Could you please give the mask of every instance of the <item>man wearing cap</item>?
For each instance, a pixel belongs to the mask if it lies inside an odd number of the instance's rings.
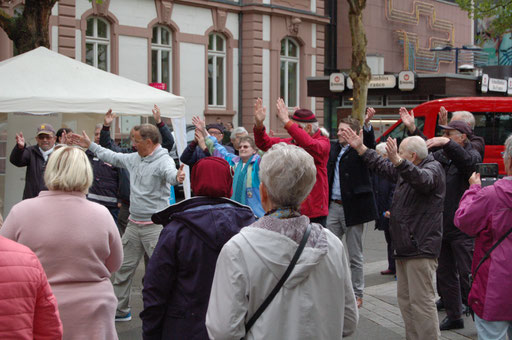
[[[301,147],[313,157],[317,171],[315,184],[309,195],[300,207],[301,213],[309,217],[312,222],[321,223],[325,228],[328,211],[328,195],[329,191],[327,175],[327,162],[329,157],[330,145],[329,139],[321,133],[316,117],[309,109],[296,109],[290,120],[288,108],[280,97],[277,101],[277,116],[284,126],[291,138],[281,138],[268,136],[265,130],[264,122],[266,115],[266,110],[263,106],[261,98],[258,98],[255,103],[255,111],[254,115],[255,119],[254,133],[255,143],[259,149],[266,151],[272,147],[272,145],[282,142],[289,144],[294,144]]]
[[[196,140],[193,140],[185,149],[180,157],[180,161],[185,164],[191,167],[197,162],[201,159],[206,157],[211,156],[206,146],[207,145],[200,146]],[[214,123],[206,125],[206,129],[210,135],[217,139],[218,143],[222,143],[224,135],[224,127],[222,124]],[[229,153],[234,153],[235,151],[231,146],[223,145]]]
[[[460,120],[453,120],[447,125],[439,125],[444,132],[442,137],[435,137],[427,140],[428,149],[441,148],[433,153],[435,159],[443,166],[446,176],[446,194],[444,202],[443,223],[443,234],[441,250],[437,271],[438,292],[444,303],[447,315],[440,325],[440,330],[459,329],[464,327],[464,322],[462,318],[462,303],[467,304],[467,298],[470,290],[469,277],[471,270],[473,243],[473,239],[455,227],[453,222],[455,213],[458,207],[460,199],[469,186],[468,180],[475,168],[476,164],[482,161],[481,155],[468,140],[468,135],[472,134],[472,130],[467,122]]]
[[[44,171],[49,155],[53,152],[56,139],[54,128],[49,124],[41,124],[37,129],[36,140],[38,145],[30,146],[26,146],[24,137],[22,132],[16,134],[16,144],[10,155],[10,162],[17,167],[27,167],[26,173],[25,184],[23,199],[37,197],[40,191],[47,189],[44,183]]]

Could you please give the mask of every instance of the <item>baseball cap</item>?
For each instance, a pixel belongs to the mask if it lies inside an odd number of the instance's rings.
[[[473,132],[469,124],[461,120],[455,120],[448,123],[450,124],[444,125],[440,125],[441,130],[442,129],[449,130],[456,130],[462,133],[467,135],[471,135]]]
[[[55,135],[55,131],[52,125],[44,123],[40,125],[39,125],[37,129],[37,136],[41,134],[51,134]]]

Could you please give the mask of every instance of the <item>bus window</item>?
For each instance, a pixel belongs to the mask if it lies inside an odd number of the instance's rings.
[[[390,137],[394,138],[397,140],[397,144],[399,145],[403,139],[409,136],[407,132],[407,129],[403,123],[402,121],[401,123],[394,128],[388,135],[384,136],[381,137],[380,142],[386,142],[387,138]],[[421,131],[423,131],[424,126],[425,122],[425,117],[415,117],[415,124],[417,128]]]

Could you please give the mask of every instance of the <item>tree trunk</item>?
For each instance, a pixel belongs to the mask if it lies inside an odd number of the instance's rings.
[[[16,18],[10,16],[0,9],[0,27],[3,28],[20,53],[26,52],[41,46],[50,48],[49,31],[49,21],[52,9],[57,0],[26,0],[24,7],[23,14]]]
[[[349,23],[351,32],[352,46],[352,59],[351,70],[349,75],[353,83],[353,99],[352,116],[363,123],[365,115],[367,100],[368,85],[371,78],[371,71],[366,62],[366,54],[367,40],[363,23],[362,12],[366,5],[366,0],[347,0],[349,4]]]

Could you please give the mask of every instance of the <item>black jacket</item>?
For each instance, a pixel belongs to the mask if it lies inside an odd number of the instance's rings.
[[[395,190],[395,183],[391,181],[384,177],[374,174],[372,177],[372,181],[374,193],[377,205],[378,213],[378,217],[375,223],[375,229],[379,230],[384,231],[389,229],[389,218],[384,216],[385,212],[390,210],[394,192]]]
[[[342,156],[339,165],[339,172],[341,195],[343,203],[346,224],[348,227],[368,222],[377,219],[377,209],[373,191],[370,173],[365,163],[355,150],[350,147]],[[342,148],[341,143],[337,142],[331,142],[329,158],[327,166],[328,181],[329,187],[329,200],[332,196],[332,189],[337,158]],[[373,128],[368,132],[364,131],[364,144],[370,148],[375,148],[375,141]]]
[[[396,182],[396,186],[390,212],[391,216],[389,228],[395,257],[400,258],[438,258],[441,250],[443,218],[443,209],[446,185],[444,171],[441,164],[430,154],[417,166],[405,159],[397,168],[388,160],[381,157],[373,150],[368,149],[362,156],[367,165],[377,174],[387,178],[391,181]]]
[[[471,238],[457,228],[453,222],[455,213],[458,208],[461,197],[469,187],[468,179],[475,170],[475,165],[483,160],[477,150],[473,148],[472,143],[468,142],[463,148],[452,140],[441,149],[433,153],[434,158],[441,163],[446,175],[446,193],[444,205],[443,220],[443,238],[447,239],[462,238]]]
[[[103,205],[107,207],[116,208],[118,203],[119,183],[119,169],[98,159],[91,151],[87,150],[86,152],[93,169],[93,183],[87,195],[87,198],[92,201]]]
[[[10,155],[10,162],[17,167],[27,167],[26,171],[25,184],[23,195],[23,199],[37,197],[40,191],[44,190],[48,190],[44,182],[44,171],[47,163],[44,159],[38,145],[30,146],[26,146],[22,149],[19,149],[16,143]]]

